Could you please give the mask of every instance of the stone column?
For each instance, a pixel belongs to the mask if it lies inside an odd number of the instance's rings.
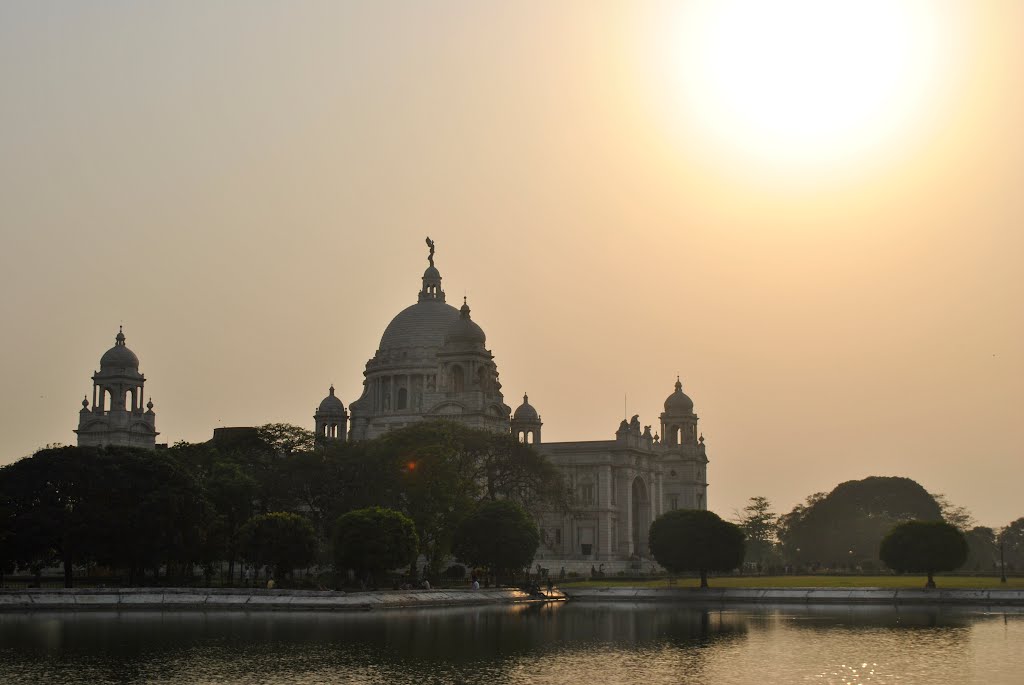
[[[633,506],[632,506],[633,492],[632,483],[633,475],[630,471],[628,479],[629,483],[625,493],[626,532],[627,554],[631,554],[635,552],[635,542],[633,538]]]
[[[611,465],[605,465],[602,470],[604,475],[605,482],[604,493],[605,511],[602,517],[604,524],[602,532],[603,539],[601,547],[606,559],[613,559],[617,554],[617,550],[613,547],[612,524],[612,492],[614,487],[613,472]]]

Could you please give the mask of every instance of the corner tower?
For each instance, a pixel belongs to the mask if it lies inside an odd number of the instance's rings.
[[[686,509],[707,509],[707,459],[703,436],[698,433],[698,417],[694,412],[694,402],[683,392],[681,381],[677,376],[674,392],[664,401],[664,412],[660,415],[662,435],[660,445],[663,452],[661,457],[662,471],[665,476],[663,510]]]
[[[79,446],[97,446],[116,445],[154,449],[156,435],[154,405],[150,400],[143,411],[143,394],[145,378],[139,371],[139,359],[126,345],[122,327],[115,339],[115,345],[102,355],[100,362],[100,370],[93,375],[93,396],[91,409],[87,398],[83,399],[77,432]]]

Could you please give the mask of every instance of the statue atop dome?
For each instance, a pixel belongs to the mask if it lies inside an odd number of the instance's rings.
[[[426,239],[426,243],[429,249],[428,260],[430,267],[434,267],[434,261],[435,245],[429,236]]]

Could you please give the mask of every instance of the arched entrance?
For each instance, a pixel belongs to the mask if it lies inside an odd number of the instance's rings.
[[[631,513],[633,548],[633,553],[642,557],[648,556],[648,535],[650,524],[650,507],[647,487],[642,478],[636,477],[632,484],[632,502]]]

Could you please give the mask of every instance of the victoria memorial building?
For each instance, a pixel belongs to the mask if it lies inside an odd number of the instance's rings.
[[[657,432],[640,424],[638,415],[621,422],[609,439],[565,442],[544,442],[541,415],[525,396],[514,411],[506,403],[493,353],[487,348],[485,332],[473,319],[465,300],[459,309],[447,303],[440,273],[434,263],[434,245],[428,238],[429,258],[415,302],[398,313],[384,330],[377,350],[365,366],[362,394],[346,408],[332,386],[313,416],[315,432],[320,440],[365,440],[425,419],[443,419],[494,432],[510,432],[519,440],[533,445],[561,470],[577,501],[571,514],[542,513],[538,521],[542,542],[535,559],[574,567],[605,563],[609,569],[623,567],[615,562],[649,558],[647,530],[657,516],[672,509],[707,509],[707,457],[693,404],[678,379],[665,401]],[[101,357],[100,370],[94,376],[93,402],[84,399],[77,431],[80,445],[121,444],[154,448],[156,433],[152,402],[143,409],[143,383],[138,357],[126,347],[123,333],[118,334],[114,347]]]

